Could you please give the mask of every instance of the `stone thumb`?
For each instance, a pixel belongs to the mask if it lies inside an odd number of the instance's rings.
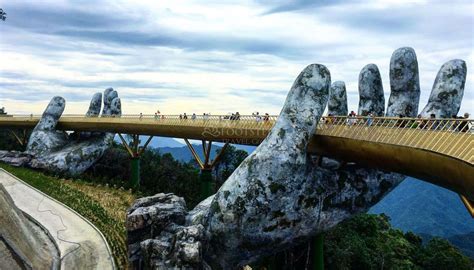
[[[66,103],[64,98],[58,96],[54,96],[51,100],[47,107],[43,113],[41,118],[39,122],[35,128],[35,130],[39,130],[50,131],[55,130],[56,126],[57,123],[63,112],[65,107],[65,103]]]
[[[305,152],[309,140],[315,132],[319,120],[323,113],[328,102],[329,90],[331,83],[330,72],[324,65],[318,64],[311,64],[302,71],[296,79],[287,97],[284,105],[275,125],[263,143],[265,145],[277,151]]]

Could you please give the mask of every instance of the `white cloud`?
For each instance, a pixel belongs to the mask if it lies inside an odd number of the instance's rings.
[[[417,50],[422,90],[422,101],[426,102],[438,69],[445,62],[454,58],[465,59],[469,68],[462,111],[470,111],[474,107],[473,80],[473,3],[458,1],[454,3],[419,1],[336,1],[330,5],[308,5],[307,1],[285,2],[248,1],[243,4],[239,2],[203,1],[104,1],[100,3],[64,1],[35,2],[19,0],[1,5],[9,15],[6,22],[0,22],[0,53],[2,60],[0,71],[0,107],[5,106],[9,112],[41,113],[49,98],[56,94],[68,98],[67,113],[81,113],[86,110],[90,96],[106,87],[115,87],[121,96],[125,113],[152,113],[157,107],[166,113],[199,112],[226,113],[232,111],[247,113],[255,111],[278,113],[288,91],[299,72],[310,63],[323,63],[330,69],[333,81],[344,80],[348,88],[350,109],[357,110],[357,83],[359,71],[368,63],[376,63],[381,71],[387,101],[389,94],[388,68],[391,54],[397,47],[410,46]]]

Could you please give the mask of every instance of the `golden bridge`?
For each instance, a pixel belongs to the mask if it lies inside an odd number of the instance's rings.
[[[458,193],[470,213],[474,216],[474,119],[421,119],[417,118],[359,117],[355,118],[343,117],[323,117],[319,122],[316,132],[308,146],[307,152],[384,170],[396,172],[415,177],[446,188]],[[185,140],[196,160],[203,170],[212,168],[218,161],[220,154],[211,162],[210,155],[212,142],[225,142],[224,148],[230,143],[250,145],[258,145],[266,138],[278,116],[229,116],[219,115],[189,116],[185,117],[178,115],[124,115],[113,117],[86,117],[82,115],[62,115],[56,129],[66,131],[89,131],[118,133],[131,157],[138,157],[143,151],[154,136],[181,138]],[[26,130],[31,129],[38,123],[40,116],[9,115],[0,117],[0,129],[10,129],[20,143],[26,143]],[[202,140],[204,160],[200,159],[189,139]],[[150,135],[143,147],[139,147],[139,135]],[[121,134],[132,134],[133,142],[128,144]]]

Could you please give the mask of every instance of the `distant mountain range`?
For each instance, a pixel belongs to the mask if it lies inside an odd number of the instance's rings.
[[[154,137],[149,144],[149,147],[155,148],[166,147],[181,147],[186,145],[182,143],[177,140],[177,139],[165,137]],[[141,144],[139,145],[143,145],[146,142],[149,137],[150,136],[145,136],[141,135],[140,138]],[[119,137],[115,135],[114,141],[118,143],[122,143]],[[129,138],[125,137],[123,137],[127,140]]]
[[[161,154],[170,153],[174,158],[183,162],[188,162],[194,159],[190,151],[187,146],[182,146],[180,147],[159,147],[158,150]],[[212,145],[211,152],[211,160],[216,156],[217,150],[221,149],[223,145],[222,143],[216,143]],[[233,145],[240,150],[246,151],[247,153],[251,153],[256,148],[255,146]],[[204,155],[203,154],[202,144],[193,144],[194,148],[198,154],[202,159]]]
[[[409,177],[376,205],[370,209],[370,213],[386,213],[391,219],[392,225],[405,231],[410,231],[448,238],[452,236],[474,232],[474,222],[472,218],[465,208],[458,195],[452,191]]]
[[[464,253],[474,259],[474,221],[465,208],[459,197],[456,193],[429,183],[409,177],[376,205],[370,209],[369,213],[386,213],[391,219],[391,224],[395,227],[399,228],[404,231],[412,231],[420,235],[425,239],[437,236],[447,239],[453,244],[460,248]]]

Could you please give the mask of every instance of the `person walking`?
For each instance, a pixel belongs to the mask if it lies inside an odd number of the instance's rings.
[[[374,117],[373,113],[370,112],[367,116],[367,126],[368,126],[370,127],[373,123],[373,117]]]
[[[469,119],[470,114],[466,112],[464,115],[464,117],[460,117],[461,120],[462,118],[460,125],[459,123],[459,128],[458,128],[460,132],[468,132],[470,128],[469,125],[469,121],[466,120]]]
[[[267,113],[266,112],[263,120],[266,122],[269,122],[270,118],[269,114]]]

